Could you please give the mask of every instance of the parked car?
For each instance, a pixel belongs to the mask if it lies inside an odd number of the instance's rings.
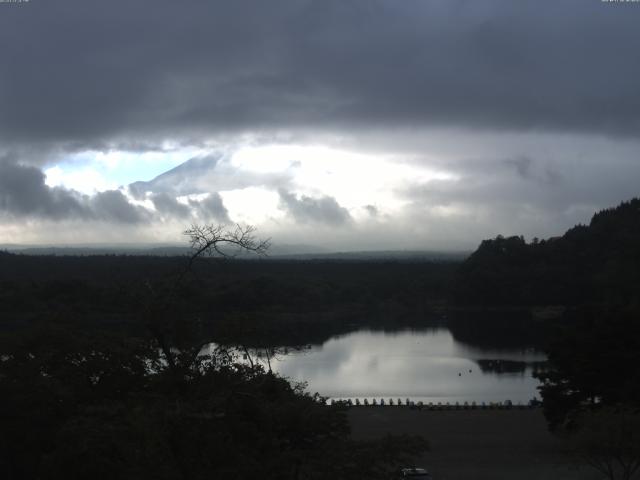
[[[410,467],[406,468],[402,468],[399,472],[397,476],[397,480],[432,480],[433,477],[431,475],[426,469],[417,467]]]

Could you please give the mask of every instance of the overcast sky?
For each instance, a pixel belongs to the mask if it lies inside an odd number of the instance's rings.
[[[588,222],[594,211],[640,195],[640,2],[588,0],[272,0],[110,0],[24,0],[18,3],[0,3],[0,243],[56,244],[181,241],[181,232],[192,223],[250,223],[278,244],[310,244],[333,250],[410,249],[472,249],[483,239],[501,234],[546,237],[561,234],[574,224]]]

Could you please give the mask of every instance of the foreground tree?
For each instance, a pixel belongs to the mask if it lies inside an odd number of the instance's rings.
[[[118,479],[122,478],[153,479],[247,478],[286,479],[325,478],[329,479],[386,478],[387,473],[427,447],[423,439],[407,437],[391,438],[378,442],[356,442],[350,439],[345,407],[325,405],[324,399],[264,370],[258,365],[251,367],[239,362],[225,350],[217,350],[197,358],[178,378],[163,360],[152,338],[124,338],[101,331],[89,332],[81,325],[46,322],[31,331],[3,336],[0,375],[2,426],[0,433],[0,467],[6,479]]]
[[[640,373],[636,367],[640,358],[640,318],[634,309],[615,310],[589,307],[571,310],[567,316],[562,330],[557,333],[548,350],[549,366],[537,374],[542,383],[540,389],[543,400],[543,407],[550,429],[568,440],[580,462],[591,466],[611,480],[630,480],[640,467]]]
[[[595,469],[610,480],[630,480],[640,468],[640,413],[635,409],[619,407],[615,408],[605,408],[591,411],[582,415],[579,429],[570,438],[574,451],[581,462]]]
[[[579,423],[580,415],[585,411],[600,407],[615,406],[623,404],[640,407],[640,371],[636,368],[640,357],[640,314],[634,309],[622,309],[608,310],[591,307],[585,307],[567,312],[563,327],[556,332],[548,348],[548,366],[536,375],[541,381],[540,391],[543,399],[544,413],[552,430],[566,428],[570,429]]]
[[[423,439],[412,437],[387,438],[379,442],[358,442],[351,440],[344,406],[326,406],[324,399],[264,369],[258,364],[248,365],[238,360],[234,350],[222,347],[201,348],[212,340],[204,334],[202,323],[186,314],[193,262],[210,252],[224,252],[223,244],[259,252],[264,242],[256,242],[251,230],[241,229],[229,233],[215,227],[190,230],[194,253],[186,270],[173,278],[151,283],[141,311],[147,331],[116,332],[63,318],[46,318],[22,331],[6,332],[0,337],[0,470],[6,479],[210,479],[329,479],[386,478],[391,470],[428,448]]]
[[[141,303],[140,315],[146,328],[156,340],[168,367],[178,375],[182,375],[182,369],[188,369],[195,362],[201,351],[212,340],[204,333],[202,323],[197,315],[183,315],[188,309],[188,298],[190,294],[190,282],[197,282],[195,268],[197,261],[207,257],[224,258],[232,257],[241,253],[259,255],[266,255],[270,243],[270,239],[262,240],[255,236],[256,227],[237,225],[230,230],[221,225],[193,225],[183,233],[187,238],[192,249],[184,268],[175,275],[168,278],[148,280],[145,298]],[[195,285],[196,290],[201,287]]]

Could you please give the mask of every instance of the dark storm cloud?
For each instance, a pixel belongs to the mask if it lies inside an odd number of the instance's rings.
[[[318,223],[330,225],[343,225],[349,223],[352,219],[347,209],[341,207],[333,197],[327,196],[323,196],[319,198],[315,198],[303,195],[299,197],[282,189],[278,191],[280,198],[280,204],[298,223]]]
[[[101,220],[118,223],[140,223],[148,219],[148,213],[145,209],[131,204],[120,191],[112,190],[98,193],[93,196],[83,195],[75,191],[59,187],[51,187],[45,184],[45,176],[42,171],[34,167],[5,162],[0,162],[0,215],[21,218],[28,217],[49,220],[79,219],[86,220]]]
[[[497,0],[479,2],[460,0],[286,0],[275,2],[252,0],[195,2],[123,0],[61,0],[2,6],[0,22],[0,139],[11,145],[48,143],[75,145],[152,145],[169,136],[189,143],[222,131],[247,131],[272,128],[358,129],[373,125],[450,125],[488,129],[532,129],[593,132],[616,135],[637,135],[640,130],[640,97],[637,93],[640,8],[633,4],[610,4],[597,1],[571,0],[549,2]]]

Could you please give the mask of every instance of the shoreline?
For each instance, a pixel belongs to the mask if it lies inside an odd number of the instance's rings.
[[[499,401],[483,401],[479,402],[471,401],[455,401],[431,402],[415,401],[410,398],[402,399],[371,397],[349,399],[327,397],[327,405],[344,405],[350,408],[378,408],[382,407],[391,408],[403,408],[413,410],[438,411],[463,411],[486,410],[530,410],[542,408],[542,401],[536,398],[531,400],[527,403],[519,402],[512,402],[511,400]],[[427,397],[413,397],[416,398],[429,398]]]

